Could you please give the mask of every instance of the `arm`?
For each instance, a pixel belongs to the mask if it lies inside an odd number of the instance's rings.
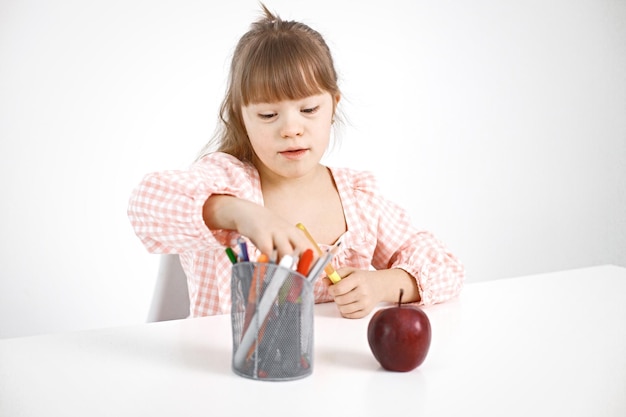
[[[203,208],[208,197],[214,194],[228,194],[252,201],[261,201],[260,188],[255,182],[254,170],[229,155],[219,153],[210,155],[195,163],[187,170],[154,172],[146,175],[132,193],[128,204],[128,216],[135,232],[148,250],[153,253],[182,253],[189,250],[196,251],[219,249],[234,237],[234,232],[227,230],[210,230],[204,221]]]
[[[381,208],[377,232],[379,237],[372,264],[376,269],[395,268],[400,268],[407,272],[414,279],[420,294],[419,304],[428,305],[443,302],[458,295],[462,288],[465,275],[464,267],[458,258],[438,239],[431,233],[414,227],[405,209],[390,201],[379,197],[379,204]]]
[[[464,277],[464,266],[431,234],[427,232],[414,233],[405,246],[393,253],[386,263],[375,270],[366,270],[346,267],[336,270],[343,279],[336,284],[330,286],[330,281],[325,277],[328,286],[328,292],[334,299],[342,315],[348,318],[358,318],[366,316],[381,302],[397,302],[400,287],[404,289],[403,302],[418,302],[422,304],[431,304],[443,302],[459,294],[462,288]],[[382,256],[379,252],[374,258],[379,258]]]
[[[401,268],[414,278],[420,294],[419,304],[428,305],[444,302],[456,296],[461,292],[465,277],[465,270],[463,265],[457,257],[438,239],[431,232],[410,228],[410,233],[405,244],[390,257],[389,264],[391,268]]]
[[[328,292],[335,300],[342,314],[346,317],[354,318],[366,316],[379,302],[396,302],[400,288],[404,289],[403,301],[425,304],[439,303],[458,295],[462,287],[464,276],[464,268],[457,258],[439,241],[430,232],[417,230],[411,223],[406,211],[397,205],[381,197],[377,190],[374,177],[362,174],[354,179],[355,201],[358,205],[360,227],[365,228],[368,242],[376,242],[372,251],[371,263],[375,271],[363,269],[345,268],[337,269],[343,280],[328,288]]]
[[[240,235],[247,236],[258,249],[268,254],[276,247],[279,256],[308,248],[310,244],[296,226],[289,224],[261,205],[262,197],[258,174],[255,168],[223,153],[214,153],[195,163],[189,170],[156,172],[146,176],[132,193],[128,208],[128,215],[135,232],[151,253],[181,253],[189,250],[200,251],[219,249],[230,244],[232,240]]]

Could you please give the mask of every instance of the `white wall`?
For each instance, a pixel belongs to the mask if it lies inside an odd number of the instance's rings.
[[[567,1],[363,1],[359,2],[266,0],[267,5],[285,18],[303,20],[323,33],[334,52],[344,94],[343,109],[350,121],[342,133],[343,143],[326,161],[375,171],[389,195],[409,207],[416,223],[435,232],[466,262],[469,282],[606,263],[626,264],[626,3],[609,0]],[[212,133],[233,45],[259,12],[256,0],[220,2],[179,0],[96,0],[88,1],[4,0],[0,5],[0,243],[0,338],[135,323],[146,320],[159,258],[147,254],[131,230],[124,210],[131,190],[146,171],[185,167]]]

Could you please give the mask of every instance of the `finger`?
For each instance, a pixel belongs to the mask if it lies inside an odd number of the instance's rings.
[[[306,249],[311,249],[316,259],[319,255],[319,248],[307,239],[305,235],[301,231],[301,230],[294,227],[295,232],[290,235],[291,242],[295,249],[299,250],[302,254]]]
[[[360,299],[354,302],[339,306],[340,311],[344,317],[349,318],[359,318],[363,317],[367,315],[372,311],[374,307],[374,303],[367,299]]]
[[[338,292],[335,286],[338,284],[334,284],[329,290],[329,294],[333,295],[335,303],[341,306],[348,306],[355,303],[359,301],[359,296],[355,290],[351,290],[347,292]],[[335,293],[335,295],[332,294]]]
[[[358,269],[351,267],[342,267],[337,269],[336,270],[336,271],[342,279],[344,279],[348,277],[350,275]]]
[[[274,248],[274,245],[272,239],[266,239],[265,241],[261,242],[253,242],[261,254],[262,253],[266,254],[269,256],[272,252]]]
[[[279,262],[281,258],[286,255],[291,255],[295,252],[295,248],[289,239],[284,237],[275,237],[273,243],[275,248],[277,252]]]
[[[342,280],[332,285],[329,289],[329,294],[336,298],[337,297],[341,297],[352,292],[356,289],[355,283],[353,280],[345,279],[342,275]],[[346,301],[345,303],[354,301],[354,298]]]
[[[343,317],[350,319],[359,319],[363,317],[367,316],[368,313],[364,310],[357,310],[357,311],[350,313],[342,314]]]
[[[346,318],[358,318],[363,317],[366,313],[363,308],[361,308],[360,304],[356,302],[345,305],[338,306],[342,316]]]

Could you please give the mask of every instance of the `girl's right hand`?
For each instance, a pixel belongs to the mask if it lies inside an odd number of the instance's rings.
[[[234,230],[250,239],[261,253],[271,254],[276,248],[278,259],[287,254],[291,254],[297,251],[301,253],[308,248],[314,249],[302,231],[295,226],[286,221],[267,208],[252,202],[227,195],[213,195],[207,199],[204,206],[203,215],[205,223],[209,229],[219,229]]]

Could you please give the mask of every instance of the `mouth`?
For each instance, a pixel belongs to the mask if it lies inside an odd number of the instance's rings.
[[[306,155],[307,152],[308,154],[309,149],[305,148],[298,148],[296,149],[288,149],[284,151],[279,152],[280,155],[288,159],[295,160],[300,159]]]

